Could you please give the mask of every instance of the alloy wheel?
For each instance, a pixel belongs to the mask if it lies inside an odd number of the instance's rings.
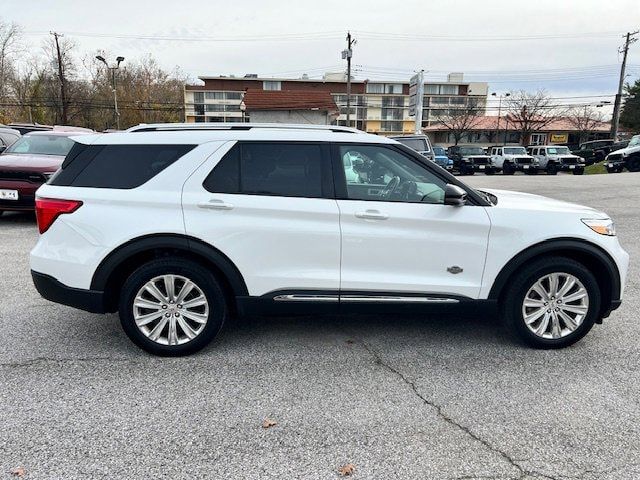
[[[136,326],[147,338],[161,345],[180,345],[190,342],[204,330],[209,317],[209,303],[202,289],[188,278],[178,275],[166,274],[153,278],[143,285],[136,295],[133,304],[133,315]]]
[[[567,273],[555,272],[539,278],[529,289],[524,298],[522,306],[522,313],[525,324],[530,331],[539,337],[547,339],[557,339],[565,337],[575,331],[583,322],[589,311],[589,294],[582,282],[575,276]]]

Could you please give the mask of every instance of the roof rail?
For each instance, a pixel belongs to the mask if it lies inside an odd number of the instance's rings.
[[[273,123],[269,124],[261,123],[212,123],[170,123],[148,124],[140,124],[126,130],[126,132],[148,132],[171,131],[202,131],[235,130],[272,129],[307,130],[318,130],[342,133],[357,133],[364,134],[365,132],[354,128],[341,126],[304,124],[281,124]]]

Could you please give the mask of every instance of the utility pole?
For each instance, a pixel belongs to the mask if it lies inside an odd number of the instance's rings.
[[[59,44],[59,38],[64,36],[55,32],[50,32],[51,35],[53,35],[55,42],[57,54],[58,68],[58,73],[60,81],[61,109],[61,124],[66,125],[67,123],[67,118],[68,114],[67,110],[66,89],[64,74],[64,70],[62,60],[61,52]]]
[[[499,95],[495,92],[494,91],[491,95],[495,97],[497,96],[499,99],[498,116],[497,121],[496,136],[495,143],[499,143],[500,124],[501,116],[501,106],[503,97],[509,97],[510,93],[501,94]],[[506,145],[506,138],[507,132],[505,129],[505,136],[504,143],[502,144]]]
[[[615,99],[611,131],[611,136],[614,141],[617,140],[622,93],[624,81],[628,50],[631,44],[637,41],[636,35],[640,32],[636,31],[634,32],[628,32],[626,35],[626,39],[623,47],[620,53],[624,54],[621,68],[618,89]]]
[[[351,96],[351,66],[352,50],[352,46],[356,44],[356,40],[352,38],[349,31],[346,38],[347,42],[347,49],[342,51],[342,58],[347,60],[347,111],[346,116],[347,126],[350,126],[350,118]]]

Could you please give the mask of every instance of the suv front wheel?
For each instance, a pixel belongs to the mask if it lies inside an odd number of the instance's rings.
[[[597,319],[600,311],[601,296],[598,284],[593,274],[583,265],[573,260],[562,257],[548,257],[531,263],[518,272],[502,298],[501,307],[501,314],[508,331],[532,347],[548,349],[566,347],[578,341],[588,333]]]
[[[140,267],[131,274],[122,288],[119,307],[119,314],[124,331],[134,343],[150,353],[162,356],[179,356],[192,354],[206,346],[217,335],[227,316],[227,306],[223,292],[215,276],[208,270],[189,260],[178,258],[169,258],[150,262]]]

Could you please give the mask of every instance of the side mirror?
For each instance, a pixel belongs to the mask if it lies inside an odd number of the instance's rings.
[[[4,152],[4,149],[5,151],[7,147],[3,145],[0,145],[0,153]]]
[[[444,204],[452,206],[461,206],[465,205],[467,199],[467,195],[466,191],[456,185],[450,184],[445,185],[444,200]]]

